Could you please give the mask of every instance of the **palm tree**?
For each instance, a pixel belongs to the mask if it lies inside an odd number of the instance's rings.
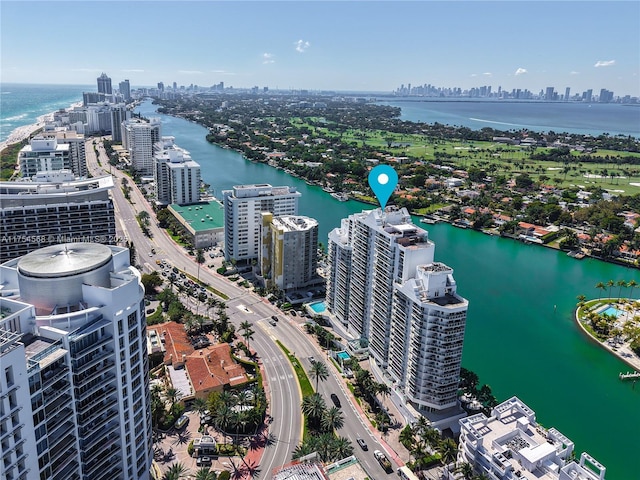
[[[176,388],[170,387],[165,390],[165,397],[167,401],[171,404],[171,408],[173,409],[174,405],[178,402],[181,396],[180,392]]]
[[[315,389],[317,393],[318,387],[319,381],[325,381],[328,377],[329,374],[328,369],[325,363],[317,361],[312,362],[309,374],[315,380],[316,384],[316,388]]]
[[[626,289],[627,285],[626,281],[622,280],[620,280],[616,283],[618,287],[619,285],[619,290],[618,301],[620,301],[621,295],[621,290],[624,286]]]
[[[634,287],[635,287],[639,284],[634,280],[632,279],[627,283],[627,287],[630,287],[631,289],[631,291],[629,297],[630,298],[632,299],[632,294]]]
[[[578,295],[577,298],[579,302],[579,306],[585,305],[584,304],[586,300],[586,296],[582,294],[580,295]]]
[[[447,465],[455,461],[457,454],[457,446],[454,440],[450,438],[447,438],[438,444],[437,450],[441,455],[441,461],[443,465]]]
[[[253,338],[253,336],[255,332],[251,329],[251,323],[245,320],[240,324],[239,328],[243,331],[241,335],[245,340],[247,344],[247,348],[249,348],[249,339]]]
[[[459,464],[453,471],[455,473],[461,473],[463,476],[465,480],[471,480],[473,476],[473,467],[470,463],[466,462]]]
[[[197,278],[199,284],[199,279],[200,265],[205,262],[205,259],[202,248],[198,248],[200,249],[197,249],[195,259],[198,265]]]
[[[310,423],[317,424],[326,409],[326,404],[322,396],[318,393],[314,393],[305,397],[302,402],[301,408],[304,415],[308,417]]]
[[[596,284],[595,288],[599,289],[603,291],[606,290],[606,287],[604,283],[602,282],[600,282]],[[602,299],[601,298],[601,295],[600,294],[598,300]]]
[[[344,437],[336,437],[333,441],[330,448],[332,456],[334,460],[339,460],[348,457],[353,454],[353,446],[350,441],[350,440]]]
[[[321,425],[323,429],[328,432],[342,428],[344,424],[344,418],[342,413],[340,409],[336,407],[332,407],[324,411],[321,420]]]
[[[196,397],[193,401],[192,406],[193,410],[197,412],[200,416],[201,415],[208,409],[208,405],[206,400],[199,398]]]
[[[410,424],[407,424],[401,431],[399,435],[399,440],[405,447],[409,449],[413,445],[414,439],[414,433],[412,428]]]
[[[187,474],[189,470],[187,468],[182,462],[176,462],[171,465],[162,478],[164,480],[178,480],[183,477]]]
[[[611,298],[611,290],[615,283],[614,281],[610,279],[607,283],[607,285],[609,288],[609,298]]]
[[[198,470],[197,470],[195,475],[194,480],[216,480],[216,475],[215,471],[211,471],[209,467],[202,467]]]

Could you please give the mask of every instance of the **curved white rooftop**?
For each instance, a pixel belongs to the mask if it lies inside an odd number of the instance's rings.
[[[54,278],[71,276],[95,270],[110,261],[112,257],[112,251],[108,246],[94,243],[65,243],[42,248],[28,254],[20,258],[17,265],[18,270],[23,276],[41,278]]]

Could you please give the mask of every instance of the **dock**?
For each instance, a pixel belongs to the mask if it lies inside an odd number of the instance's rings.
[[[633,371],[635,372],[619,373],[619,379],[621,380],[636,379],[640,378],[640,372],[639,372]]]

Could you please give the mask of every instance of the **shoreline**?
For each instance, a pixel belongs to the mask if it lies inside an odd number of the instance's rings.
[[[588,331],[580,320],[579,315],[580,306],[574,310],[574,319],[584,334],[591,340],[606,350],[635,371],[640,373],[640,359],[630,348],[625,345],[625,350],[632,354],[632,358],[624,357],[618,351],[614,351],[613,348],[596,338]],[[619,372],[623,374],[627,372]],[[607,300],[606,298],[601,300]]]
[[[47,123],[53,119],[53,115],[62,109],[60,109],[38,116],[35,123],[30,124],[17,127],[8,135],[7,139],[0,142],[0,153],[8,147],[29,138],[31,136],[43,128]],[[75,102],[63,110],[68,111],[77,106],[81,106],[83,102]]]

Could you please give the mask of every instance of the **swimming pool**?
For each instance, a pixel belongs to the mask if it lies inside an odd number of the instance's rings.
[[[308,305],[315,313],[319,314],[325,311],[326,309],[326,305],[324,301],[320,301]]]
[[[338,358],[339,358],[343,361],[346,361],[350,359],[351,358],[349,354],[347,352],[343,351],[341,351],[336,354]]]
[[[600,315],[605,314],[617,317],[619,317],[625,313],[621,311],[610,305],[606,308],[606,309],[599,312]]]

